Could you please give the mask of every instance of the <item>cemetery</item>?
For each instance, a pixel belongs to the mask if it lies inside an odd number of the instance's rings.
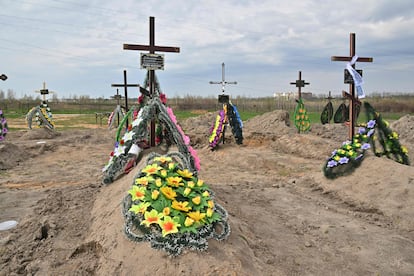
[[[180,106],[168,97],[168,89],[157,76],[157,70],[164,70],[164,53],[180,53],[180,47],[158,46],[155,42],[155,17],[149,17],[149,44],[123,44],[124,54],[136,56],[139,52],[145,77],[142,83],[129,83],[127,77],[135,73],[129,69],[123,71],[123,82],[107,84],[116,89],[111,103],[90,114],[91,121],[81,125],[74,121],[63,127],[64,115],[51,114],[58,105],[48,101],[49,92],[45,82],[38,92],[42,97],[41,104],[28,109],[24,128],[16,127],[18,120],[10,117],[0,106],[0,275],[239,275],[410,275],[414,270],[414,116],[412,112],[393,120],[386,120],[377,109],[376,103],[365,97],[360,69],[354,67],[362,62],[374,62],[373,57],[357,57],[354,34],[350,33],[350,56],[331,56],[331,61],[344,61],[344,83],[350,86],[348,91],[315,100],[321,107],[314,111],[313,101],[303,96],[302,88],[316,84],[314,80],[305,81],[300,70],[296,81],[290,82],[297,90],[288,111],[272,101],[271,108],[244,120],[243,103],[225,92],[226,85],[239,83],[226,81],[224,61],[222,65],[222,80],[208,83],[222,85],[211,107],[195,117],[179,118]],[[316,114],[312,121],[309,110]]]

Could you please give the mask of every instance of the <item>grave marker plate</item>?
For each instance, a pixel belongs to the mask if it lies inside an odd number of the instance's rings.
[[[154,70],[164,70],[164,54],[155,54],[145,53],[141,53],[141,69]]]

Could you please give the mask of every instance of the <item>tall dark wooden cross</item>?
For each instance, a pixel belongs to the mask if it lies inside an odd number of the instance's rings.
[[[306,86],[304,85],[309,85],[310,83],[304,81],[306,80],[302,80],[302,74],[300,70],[299,73],[298,80],[295,81],[297,82],[292,82],[289,84],[294,85],[297,87],[298,87],[298,100],[301,99],[301,88],[304,87]]]
[[[158,46],[155,45],[155,17],[150,17],[149,32],[149,45],[124,44],[123,45],[123,50],[144,50],[149,51],[150,54],[155,54],[155,51],[162,52],[171,52],[180,53],[180,47]],[[155,93],[155,74],[154,70],[149,70],[149,92],[151,98],[157,96]],[[153,119],[151,122],[151,140],[150,144],[152,147],[155,146],[155,123]]]
[[[126,70],[123,71],[124,79],[124,83],[122,84],[111,84],[112,87],[124,87],[125,106],[125,112],[128,113],[128,87],[139,87],[139,84],[128,84],[127,81],[127,74]],[[126,127],[127,129],[129,125],[128,118],[126,120]]]
[[[350,123],[349,128],[349,138],[351,141],[355,133],[356,110],[356,104],[360,104],[359,99],[358,101],[358,96],[355,96],[355,86],[353,80],[349,85],[349,93],[343,91],[343,96],[349,99],[350,102],[349,107],[349,119]],[[332,56],[330,61],[341,61],[350,62],[356,54],[355,37],[355,33],[350,33],[350,56]],[[358,57],[357,62],[373,62],[373,57]],[[355,64],[353,64],[352,67],[355,68]]]

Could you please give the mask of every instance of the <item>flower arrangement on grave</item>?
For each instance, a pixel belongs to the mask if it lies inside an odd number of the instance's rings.
[[[369,120],[366,124],[361,126],[351,141],[345,141],[340,148],[332,152],[331,156],[327,160],[323,168],[324,174],[326,177],[332,179],[342,175],[346,175],[352,173],[363,161],[366,150],[372,148],[376,156],[382,156],[384,155],[402,164],[409,165],[408,152],[406,148],[399,143],[397,133],[388,128],[388,122],[382,119],[381,115],[373,109],[369,103],[364,102],[364,106]],[[378,141],[384,150],[380,152],[376,150]]]
[[[191,146],[189,137],[185,135],[181,128],[178,124],[176,118],[171,109],[165,106],[158,97],[149,100],[147,104],[142,108],[140,110],[136,119],[128,127],[127,131],[120,140],[115,143],[114,149],[110,154],[109,161],[103,169],[104,175],[103,183],[108,184],[113,182],[113,180],[125,172],[126,166],[131,155],[137,155],[144,149],[138,145],[148,138],[148,126],[153,119],[158,120],[159,124],[163,125],[166,131],[165,134],[170,142],[176,144],[180,152],[187,157],[187,167],[192,169],[193,172],[199,171],[200,167],[199,159],[196,152]]]
[[[213,150],[217,148],[220,142],[224,139],[224,135],[227,123],[229,123],[232,130],[232,132],[237,144],[242,144],[243,140],[243,136],[242,132],[243,124],[236,106],[230,102],[223,104],[223,109],[219,111],[218,115],[217,115],[214,124],[210,127],[209,134],[209,147]]]
[[[47,101],[42,101],[41,105],[34,107],[27,113],[26,118],[27,123],[30,130],[32,127],[32,123],[33,117],[37,127],[46,127],[50,129],[54,129],[55,125],[53,120],[53,116],[50,108],[47,103]]]
[[[2,110],[0,108],[0,142],[4,140],[8,132],[8,128],[7,121],[4,115]]]
[[[128,238],[137,242],[148,241],[153,248],[165,250],[169,255],[178,256],[184,248],[203,251],[208,248],[208,239],[213,238],[220,240],[226,239],[230,233],[230,229],[227,219],[228,215],[225,209],[214,200],[214,194],[204,182],[183,166],[186,158],[179,153],[172,153],[162,156],[154,153],[148,157],[147,164],[134,179],[133,184],[123,202],[123,212],[125,219],[125,232]]]
[[[325,106],[321,114],[321,115],[320,119],[322,124],[326,124],[330,122],[333,116],[333,105],[331,101],[329,101]]]
[[[115,123],[115,119],[119,116],[120,119],[121,117],[121,121],[126,116],[125,111],[126,110],[119,105],[117,105],[117,106],[111,113],[108,118],[108,120],[107,124],[109,129],[111,129]]]
[[[217,116],[216,117],[215,121],[211,128],[210,127],[209,145],[211,149],[215,149],[218,145],[222,138],[225,125],[225,114],[224,110],[220,110]]]
[[[308,131],[310,128],[310,120],[307,114],[302,98],[300,98],[297,100],[297,104],[294,113],[294,123],[299,133]]]

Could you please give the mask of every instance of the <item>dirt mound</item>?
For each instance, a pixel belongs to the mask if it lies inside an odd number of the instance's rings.
[[[24,140],[31,140],[48,139],[52,139],[61,135],[59,132],[45,128],[37,128],[29,130],[21,131],[21,139]]]
[[[28,152],[23,149],[20,147],[9,142],[4,142],[0,144],[0,170],[5,170],[10,169],[18,165],[28,157]]]

